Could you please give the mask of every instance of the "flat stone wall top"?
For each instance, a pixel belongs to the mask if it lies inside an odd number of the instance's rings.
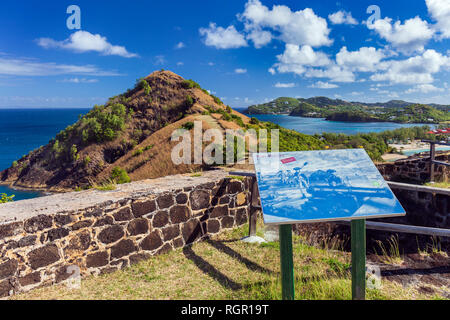
[[[106,206],[124,200],[141,198],[149,195],[191,187],[222,179],[229,175],[226,171],[221,170],[203,171],[200,177],[191,177],[192,174],[168,176],[161,178],[144,180],[121,185],[117,185],[117,189],[110,191],[99,191],[94,189],[77,192],[73,192],[58,194],[37,198],[8,203],[0,205],[0,224],[13,221],[19,221],[27,219],[31,217],[43,214],[57,214],[77,211],[97,206]]]

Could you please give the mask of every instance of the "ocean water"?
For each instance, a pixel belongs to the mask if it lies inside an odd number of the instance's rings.
[[[11,166],[12,162],[20,158],[29,152],[46,144],[60,131],[77,121],[80,114],[85,114],[90,109],[0,109],[0,171]],[[22,200],[36,197],[42,195],[37,192],[32,192],[13,190],[5,186],[0,186],[0,193],[15,194],[14,200]]]
[[[324,132],[328,132],[348,134],[375,132],[380,132],[405,127],[420,126],[423,124],[404,124],[388,122],[375,122],[359,123],[349,122],[327,121],[323,118],[315,118],[297,117],[285,115],[251,115],[251,117],[255,117],[262,121],[269,121],[280,125],[285,128],[295,130],[302,133],[311,135],[316,134],[320,134]]]

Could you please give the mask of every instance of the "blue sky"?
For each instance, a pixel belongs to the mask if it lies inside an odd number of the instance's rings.
[[[0,107],[89,107],[98,104],[134,85],[136,79],[163,68],[195,80],[233,107],[242,107],[271,100],[279,96],[308,97],[321,95],[355,101],[371,102],[398,99],[417,102],[450,104],[450,0],[368,1],[268,1],[264,0],[230,1],[100,1],[38,1],[4,2],[0,6]],[[77,5],[81,11],[81,29],[67,29],[66,20],[72,15],[65,12],[70,5]],[[377,4],[380,14],[379,19],[371,20],[366,8]]]

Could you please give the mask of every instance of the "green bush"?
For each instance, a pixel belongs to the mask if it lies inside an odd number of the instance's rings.
[[[143,154],[144,150],[143,148],[140,148],[138,149],[134,151],[133,151],[132,155],[133,157],[138,156]]]
[[[3,193],[1,194],[0,195],[0,204],[3,203],[12,202],[14,197],[16,196],[14,195],[8,196],[7,194]]]
[[[14,168],[18,166],[18,162],[17,161],[13,161],[12,166]]]
[[[185,101],[185,103],[187,107],[191,107],[194,103],[194,102],[193,98],[189,95],[187,95]]]
[[[183,129],[190,130],[194,128],[194,123],[192,122],[187,122],[183,124],[182,127]]]
[[[250,119],[250,123],[253,124],[259,124],[259,120],[257,118],[253,117]]]
[[[182,87],[186,89],[190,89],[195,88],[201,89],[200,85],[196,82],[191,79],[187,80],[184,80],[182,83]]]
[[[123,169],[119,167],[114,167],[111,174],[111,178],[114,182],[118,184],[122,184],[131,182],[131,180],[126,171],[126,170]]]

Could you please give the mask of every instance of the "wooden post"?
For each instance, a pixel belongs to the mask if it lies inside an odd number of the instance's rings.
[[[365,290],[366,282],[365,276],[366,272],[365,268],[366,260],[366,238],[365,219],[360,219],[356,220],[351,220],[351,259],[352,265],[351,269],[352,283],[352,300],[365,300]]]
[[[280,241],[280,253],[281,267],[282,289],[282,300],[294,300],[295,293],[294,288],[294,274],[293,261],[292,238],[292,225],[279,225]]]
[[[259,197],[258,188],[256,178],[252,178],[251,181],[252,186],[251,187],[252,191],[251,196],[250,206],[249,217],[249,236],[256,236],[257,215],[259,203],[258,199]]]
[[[434,142],[430,142],[430,182],[434,182],[434,172],[435,166],[434,162],[435,158],[435,144]]]

